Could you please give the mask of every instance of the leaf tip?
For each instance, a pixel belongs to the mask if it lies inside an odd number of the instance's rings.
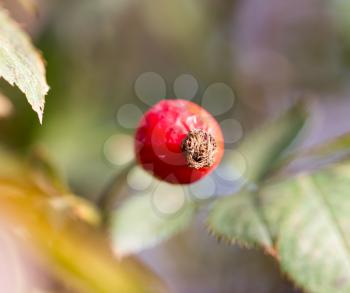
[[[42,105],[33,105],[32,109],[33,107],[33,109],[37,114],[39,121],[39,122],[42,126],[43,117],[44,109],[44,103],[40,104]]]
[[[49,89],[49,87],[47,86],[40,102],[38,103],[30,104],[32,105],[32,109],[37,113],[40,124],[42,125],[44,111],[45,101],[45,97]]]

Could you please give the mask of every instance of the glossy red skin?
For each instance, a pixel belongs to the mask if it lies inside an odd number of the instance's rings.
[[[221,129],[214,117],[208,112],[198,105],[186,100],[162,100],[145,113],[140,122],[135,135],[135,150],[137,159],[144,169],[148,171],[158,178],[171,183],[180,184],[188,184],[197,181],[215,169],[222,159],[224,147],[224,141]],[[215,162],[213,166],[204,168],[196,169],[188,167],[186,163],[185,157],[181,150],[181,144],[183,140],[187,135],[189,130],[200,129],[207,131],[215,138],[217,145],[217,151],[215,155]]]

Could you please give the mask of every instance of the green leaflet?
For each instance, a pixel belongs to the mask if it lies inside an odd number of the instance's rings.
[[[216,202],[213,208],[213,211],[210,215],[208,220],[209,230],[217,237],[229,242],[237,242],[243,245],[250,246],[261,245],[268,248],[268,247],[272,246],[272,239],[268,227],[265,223],[263,218],[259,211],[258,203],[256,201],[257,199],[252,192],[242,192],[236,195],[222,199]]]
[[[194,215],[195,209],[195,205],[189,202],[185,202],[183,207],[176,213],[169,215],[163,214],[158,211],[154,201],[158,199],[154,198],[155,193],[151,193],[144,195],[135,195],[126,200],[118,210],[114,211],[111,220],[111,224],[110,231],[115,249],[117,253],[123,256],[129,254],[136,253],[144,249],[152,247],[160,242],[165,240],[187,227],[190,223]],[[164,203],[169,204],[171,199],[164,194],[165,199]],[[165,191],[175,198],[177,195],[173,194],[169,191]]]
[[[291,154],[281,162],[282,171],[278,173],[279,177],[284,177],[289,176],[292,174],[296,175],[297,173],[313,170],[321,169],[329,165],[345,160],[350,157],[350,133],[346,133],[342,135],[327,141],[321,144],[313,146],[309,149],[304,150]],[[291,164],[287,170],[282,167]]]
[[[332,292],[350,292],[350,162],[344,162],[337,165],[330,165],[326,168],[310,173],[301,173],[296,177],[286,177],[283,181],[266,183],[258,189],[250,186],[238,194],[217,200],[210,213],[208,220],[209,230],[219,238],[249,246],[260,246],[277,257],[283,270],[301,287],[311,292],[327,293]],[[267,127],[267,139],[257,132],[246,141],[241,147],[253,170],[248,170],[248,179],[253,182],[263,178],[268,171],[272,161],[276,161],[283,150],[282,145],[288,145],[288,140],[282,140],[283,136],[289,138],[289,142],[293,138],[291,122],[293,116],[290,111],[283,119],[276,123],[275,130],[273,124]],[[305,153],[306,156],[320,156],[328,158],[338,154],[347,158],[349,137],[345,135]],[[298,127],[294,124],[295,134]],[[282,135],[286,131],[289,135]]]
[[[290,213],[286,214],[280,228],[277,247],[279,252],[282,269],[294,278],[298,284],[313,292],[350,292],[350,286],[350,213],[350,178],[349,174],[350,166],[346,164],[318,172],[312,175],[301,176],[296,179],[300,187],[300,195]]]
[[[275,251],[281,264],[282,269],[294,279],[298,285],[312,292],[349,292],[350,287],[350,168],[349,162],[310,174],[306,174],[275,184],[264,186],[258,194],[244,193],[225,199],[220,200],[215,206],[209,218],[209,224],[212,231],[219,235],[251,246],[257,244],[264,247],[269,251]],[[266,231],[268,231],[271,238],[268,240]],[[225,204],[226,200],[226,209],[219,206]],[[255,196],[257,200],[253,201]]]
[[[250,182],[259,182],[264,178],[278,160],[283,152],[294,140],[306,121],[307,117],[303,104],[297,104],[275,121],[272,121],[259,128],[245,138],[244,140],[237,150],[246,160],[247,170],[244,176]],[[236,163],[233,157],[231,160],[233,166]]]
[[[44,108],[45,96],[48,92],[49,88],[46,82],[44,63],[40,55],[34,48],[25,32],[21,30],[19,26],[10,18],[7,12],[0,5],[0,77],[2,77],[12,85],[17,85],[20,90],[26,95],[28,101],[35,112],[37,112],[40,122],[42,122],[42,117]]]
[[[260,196],[255,192],[243,191],[235,195],[218,200],[214,205],[210,213],[208,220],[209,230],[215,235],[220,238],[226,239],[227,241],[240,243],[249,247],[256,246],[261,246],[271,252],[274,248],[274,242],[279,231],[279,224],[285,213],[289,210],[295,199],[295,195],[298,190],[297,185],[290,180],[285,182],[271,185],[267,188],[261,191]]]
[[[245,159],[247,166],[247,170],[244,175],[245,178],[248,182],[248,189],[254,189],[254,185],[250,187],[250,183],[257,183],[263,179],[280,157],[283,152],[291,143],[295,138],[304,124],[306,119],[306,114],[302,104],[298,104],[275,121],[268,123],[245,138],[243,142],[237,150]],[[248,191],[247,190],[227,198],[220,199],[216,202],[210,214],[208,224],[211,231],[216,235],[230,241],[239,241],[249,245],[260,244],[267,247],[272,245],[273,238],[272,232],[266,226],[265,217],[259,210],[262,203],[259,197],[254,194],[254,190]],[[239,163],[233,157],[228,159],[231,165],[235,166]]]

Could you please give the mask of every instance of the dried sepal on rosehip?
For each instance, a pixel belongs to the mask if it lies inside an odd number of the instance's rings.
[[[144,168],[158,178],[167,181],[171,183],[184,184],[192,183],[200,179],[215,169],[222,159],[224,148],[224,141],[222,132],[220,126],[212,115],[200,106],[189,101],[183,100],[164,100],[153,106],[148,112],[143,115],[136,132],[135,139],[135,148],[137,160]]]

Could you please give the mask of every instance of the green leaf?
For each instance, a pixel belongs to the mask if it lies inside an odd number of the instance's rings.
[[[345,155],[349,155],[350,153],[350,133],[347,133],[340,136],[325,142],[319,145],[317,145],[308,150],[304,151],[303,154],[305,156],[309,155],[312,156],[312,155],[320,157],[325,157],[332,156],[336,155],[340,153]]]
[[[236,242],[248,247],[261,246],[268,252],[273,253],[275,240],[279,231],[279,224],[282,217],[288,210],[294,201],[298,188],[294,181],[286,181],[281,183],[270,185],[261,191],[259,196],[256,191],[243,191],[235,195],[223,198],[216,201],[212,209],[208,218],[208,223],[209,231],[218,238],[222,238],[229,242]]]
[[[310,292],[350,292],[350,223],[349,219],[350,211],[350,163],[346,162],[336,165],[329,165],[325,168],[308,173],[301,173],[297,176],[278,182],[269,182],[258,189],[248,185],[248,189],[230,197],[217,200],[212,209],[208,219],[209,229],[217,237],[232,242],[237,242],[249,247],[260,246],[275,256],[280,262],[283,271],[289,275],[299,286]],[[341,159],[348,158],[349,148],[349,136],[345,135],[304,153],[308,156],[322,157],[327,158],[340,155]],[[261,164],[257,171],[250,171],[250,178],[263,178],[268,170],[267,164]],[[267,162],[264,157],[254,154],[251,158],[258,158],[255,162]],[[246,154],[255,147],[252,143]],[[265,144],[257,142],[259,146]],[[269,159],[272,157],[270,152]]]
[[[208,219],[209,230],[217,237],[232,243],[237,242],[249,247],[257,245],[261,245],[265,247],[269,247],[272,246],[272,240],[268,228],[259,212],[259,207],[257,202],[255,202],[257,199],[252,192],[241,192],[239,194],[219,200],[215,203],[213,210]]]
[[[26,33],[22,30],[20,28],[15,21],[10,18],[7,12],[0,5],[0,77],[2,77],[12,85],[17,85],[20,90],[26,95],[28,101],[35,112],[37,112],[40,122],[42,122],[42,117],[44,108],[45,96],[47,93],[49,88],[46,82],[44,63],[41,56],[32,45]]]
[[[217,202],[209,218],[209,227],[218,235],[252,246],[258,244],[274,254],[281,263],[282,270],[292,277],[298,285],[311,292],[350,292],[350,196],[350,163],[346,163],[308,174],[303,174],[285,181],[264,186],[258,194],[244,193]]]
[[[350,292],[350,223],[349,219],[350,211],[350,166],[346,165],[318,172],[311,176],[305,175],[298,178],[301,193],[290,212],[285,217],[281,224],[277,248],[279,252],[282,269],[295,279],[297,283],[311,291],[323,293],[334,292]]]
[[[306,121],[307,115],[302,104],[297,104],[293,108],[276,120],[268,123],[247,136],[237,150],[246,160],[247,170],[244,176],[249,182],[257,182],[262,180],[278,160],[283,152],[294,140]],[[228,158],[233,166],[237,163],[234,155],[232,159]]]
[[[195,208],[193,204],[185,201],[184,206],[173,214],[162,214],[157,208],[154,202],[154,194],[150,194],[143,195],[136,195],[127,199],[125,203],[117,210],[113,214],[111,222],[111,232],[115,249],[118,255],[125,255],[138,252],[144,249],[152,247],[162,241],[168,239],[175,234],[184,229],[189,225],[193,217]],[[164,203],[169,204],[171,200],[170,195],[167,199],[164,193]],[[171,197],[176,197],[176,194],[171,194]]]
[[[275,121],[268,123],[247,136],[237,151],[244,157],[247,167],[244,176],[247,181],[253,183],[261,181],[267,174],[284,151],[292,142],[304,124],[306,119],[306,114],[302,104],[298,104]],[[218,237],[223,238],[229,241],[236,241],[250,245],[261,244],[267,248],[272,245],[272,241],[269,229],[265,227],[265,216],[259,212],[261,202],[259,197],[256,197],[253,191],[244,191],[239,194],[227,198],[219,199],[214,206],[209,217],[209,227],[212,233]],[[228,162],[233,166],[239,165],[237,153],[235,151],[232,156],[228,158]],[[249,186],[249,188],[254,188],[254,186]]]
[[[323,168],[329,165],[334,164],[350,157],[350,132],[340,136],[329,140],[318,145],[316,145],[308,149],[300,151],[299,152],[290,154],[284,161],[284,165],[290,164],[294,165],[292,170],[288,170],[289,174],[292,173],[304,172],[311,169],[314,170]]]

